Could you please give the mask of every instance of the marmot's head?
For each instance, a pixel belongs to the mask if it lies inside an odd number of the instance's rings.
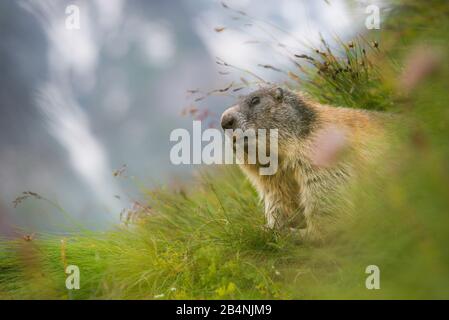
[[[278,129],[279,141],[279,147],[283,144],[287,144],[302,138],[309,133],[316,117],[315,113],[299,95],[291,91],[283,89],[279,87],[268,87],[253,92],[239,99],[237,104],[227,109],[223,114],[221,118],[221,125],[223,129],[240,129],[244,131],[250,129],[267,129]]]

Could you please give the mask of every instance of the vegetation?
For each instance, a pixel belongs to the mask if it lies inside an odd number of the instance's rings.
[[[298,242],[292,234],[275,232],[265,229],[261,206],[253,189],[236,168],[203,173],[196,187],[187,192],[182,190],[176,192],[163,188],[147,192],[148,205],[142,206],[122,225],[111,231],[97,232],[82,230],[62,235],[38,235],[21,239],[0,241],[0,298],[107,299],[217,299],[222,298],[245,299],[386,298],[449,298],[449,200],[449,145],[447,141],[449,130],[449,109],[446,105],[449,67],[445,59],[448,55],[449,6],[445,0],[426,1],[401,1],[391,13],[376,41],[364,40],[369,34],[348,43],[340,43],[339,54],[324,45],[311,58],[302,57],[310,62],[308,67],[301,67],[306,74],[306,82],[293,76],[298,70],[291,70],[290,78],[301,82],[310,94],[322,102],[401,113],[408,124],[398,129],[402,140],[395,146],[401,164],[379,168],[379,178],[367,177],[354,192],[355,211],[335,224],[335,232],[325,244],[317,245]],[[81,289],[69,291],[65,288],[65,266],[74,264],[81,268]],[[367,290],[365,286],[367,265],[377,265],[381,271],[381,290]]]

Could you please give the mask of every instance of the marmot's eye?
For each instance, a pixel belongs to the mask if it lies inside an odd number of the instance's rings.
[[[260,98],[258,97],[253,97],[251,100],[250,104],[253,106],[254,106],[260,103]]]

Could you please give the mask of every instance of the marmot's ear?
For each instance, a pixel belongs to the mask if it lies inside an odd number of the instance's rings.
[[[275,91],[274,96],[276,100],[281,101],[282,101],[284,96],[284,92],[282,88],[280,87],[276,88]]]

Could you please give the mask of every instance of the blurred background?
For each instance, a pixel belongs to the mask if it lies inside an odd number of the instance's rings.
[[[386,2],[374,1],[258,1],[252,0],[219,2],[202,0],[196,1],[97,0],[85,1],[19,0],[0,1],[0,183],[0,235],[13,235],[17,227],[32,231],[55,229],[65,220],[56,209],[41,201],[26,201],[15,209],[12,202],[22,191],[33,191],[57,202],[73,217],[89,228],[102,228],[118,220],[122,209],[131,205],[132,200],[140,198],[136,185],[172,184],[189,178],[195,166],[175,166],[170,163],[169,152],[171,145],[168,134],[175,128],[191,128],[192,118],[181,116],[182,109],[193,104],[201,110],[208,110],[207,126],[216,126],[222,110],[232,103],[233,95],[208,98],[202,101],[193,101],[187,90],[210,90],[224,87],[232,81],[238,81],[243,73],[224,69],[216,63],[217,57],[240,68],[253,70],[267,81],[277,81],[280,73],[258,65],[291,63],[273,43],[274,37],[293,53],[307,53],[307,45],[320,42],[320,34],[329,41],[334,37],[349,38],[365,28],[366,6],[375,3],[387,12]],[[72,11],[66,11],[71,4],[79,8],[79,29],[66,28],[66,22]],[[112,174],[126,164],[126,180]],[[251,16],[251,23],[245,22]]]

